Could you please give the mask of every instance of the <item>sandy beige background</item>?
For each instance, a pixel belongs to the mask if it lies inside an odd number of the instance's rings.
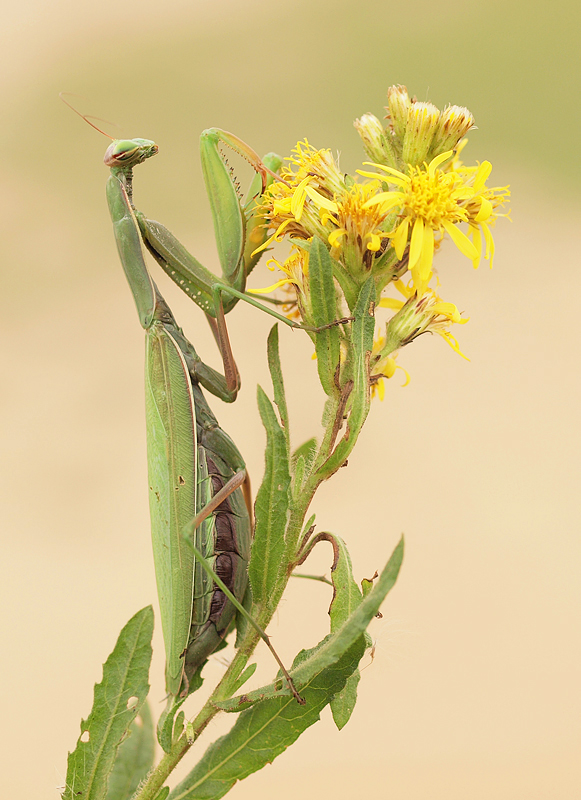
[[[368,109],[381,116],[388,84],[402,81],[422,99],[468,105],[478,119],[466,159],[492,159],[496,184],[512,183],[514,222],[498,224],[496,267],[476,271],[450,248],[439,258],[443,294],[472,318],[458,335],[471,363],[463,362],[439,339],[425,337],[399,356],[413,377],[405,390],[392,380],[384,403],[376,403],[351,465],[322,489],[315,507],[320,525],[347,538],[359,578],[382,566],[403,530],[408,540],[402,576],[372,628],[377,653],[362,675],[359,703],[351,723],[339,735],[327,714],[275,763],[233,789],[231,798],[366,797],[398,800],[570,800],[581,796],[580,717],[579,347],[580,259],[579,209],[579,13],[574,2],[377,2],[197,2],[135,0],[82,3],[4,0],[0,49],[2,258],[1,529],[2,796],[14,800],[57,800],[81,718],[90,710],[92,687],[123,623],[155,596],[148,529],[143,407],[143,338],[117,258],[104,199],[103,139],[57,101],[60,89],[87,97],[83,110],[119,122],[124,135],[155,138],[161,153],[139,171],[137,204],[170,226],[207,265],[217,268],[196,148],[199,131],[213,124],[235,131],[260,151],[288,152],[299,137],[341,151],[343,168],[353,170],[362,158],[352,120]],[[255,406],[255,383],[269,386],[263,347],[267,318],[240,307],[231,317],[232,336],[245,387],[236,407],[213,406],[246,457],[257,487],[261,473],[263,436]],[[295,444],[318,431],[320,395],[307,341],[285,331],[281,338]],[[286,659],[326,633],[327,587],[296,582],[271,630]],[[198,311],[160,280],[182,324],[205,357],[216,363],[215,350]],[[156,714],[163,694],[159,629],[151,695]],[[217,720],[199,745],[199,751],[226,728]],[[329,552],[314,555],[312,571],[328,569]],[[272,663],[262,656],[259,678],[272,674]],[[225,668],[217,657],[207,669],[209,678]],[[271,279],[264,272],[253,277],[254,286]]]

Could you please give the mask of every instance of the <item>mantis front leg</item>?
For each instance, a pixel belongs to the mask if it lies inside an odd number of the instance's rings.
[[[218,251],[222,268],[222,277],[218,278],[200,263],[165,226],[148,218],[134,208],[132,195],[133,167],[157,152],[157,145],[147,140],[116,141],[107,149],[104,162],[111,167],[112,177],[120,183],[118,188],[110,181],[110,194],[117,192],[116,206],[125,206],[122,212],[140,232],[144,245],[166,273],[207,315],[223,359],[227,390],[226,401],[234,400],[239,387],[239,379],[226,329],[225,316],[241,299],[289,326],[299,328],[306,327],[283,316],[245,292],[246,279],[263,253],[254,254],[266,240],[267,233],[264,221],[260,214],[260,199],[281,165],[280,158],[272,153],[262,159],[247,145],[232,134],[211,128],[201,135],[201,158],[204,177],[212,211]],[[247,160],[257,173],[243,203],[219,147],[226,145]],[[133,232],[131,247],[136,249],[135,232]],[[112,212],[114,222],[119,213]]]

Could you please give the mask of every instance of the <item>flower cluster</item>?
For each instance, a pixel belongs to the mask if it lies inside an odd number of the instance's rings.
[[[338,307],[338,317],[353,312],[361,288],[371,275],[375,284],[376,305],[396,312],[387,323],[384,334],[376,338],[370,362],[370,386],[381,396],[381,379],[395,373],[394,353],[425,331],[437,332],[462,356],[450,326],[466,322],[453,304],[443,302],[431,286],[434,255],[446,234],[476,268],[483,256],[492,264],[494,245],[491,229],[509,195],[508,187],[489,187],[487,183],[492,168],[488,160],[468,168],[458,158],[466,142],[465,134],[474,127],[474,118],[466,108],[451,105],[441,111],[431,104],[410,99],[404,86],[389,88],[386,125],[370,113],[354,122],[369,160],[353,175],[342,173],[330,150],[317,150],[305,140],[297,144],[279,177],[264,194],[261,211],[271,234],[259,251],[288,238],[294,247],[284,263],[270,259],[286,276],[264,292],[285,286],[289,312],[312,326],[308,265],[310,244],[316,236],[327,248],[333,261],[333,273],[342,308]],[[405,299],[399,301],[388,296],[389,286],[394,286]]]

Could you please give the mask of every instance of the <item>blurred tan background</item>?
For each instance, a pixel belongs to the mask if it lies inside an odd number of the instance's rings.
[[[469,106],[477,120],[465,161],[493,160],[492,185],[512,184],[514,223],[498,222],[496,266],[476,271],[450,247],[438,259],[443,295],[472,318],[458,333],[470,364],[457,357],[438,337],[423,337],[399,357],[413,377],[407,389],[391,380],[384,403],[375,403],[357,453],[315,501],[319,524],[348,540],[359,579],[382,567],[403,530],[408,549],[400,579],[371,630],[377,650],[360,683],[360,700],[349,726],[338,734],[326,710],[321,721],[269,767],[233,788],[232,799],[318,797],[414,800],[570,800],[581,796],[580,599],[579,452],[580,152],[579,11],[576,2],[377,2],[186,0],[82,3],[3,0],[0,55],[2,191],[1,436],[2,796],[14,800],[55,800],[101,669],[121,627],[136,610],[156,600],[148,528],[143,401],[143,337],[117,257],[104,197],[106,141],[65,108],[56,95],[63,89],[83,95],[82,110],[120,123],[123,135],[154,138],[160,155],[138,170],[136,204],[170,227],[206,265],[217,269],[196,144],[202,129],[214,125],[233,130],[259,150],[286,154],[299,138],[340,151],[343,169],[355,170],[363,156],[351,121],[368,110],[382,117],[387,85],[402,82],[421,99]],[[269,387],[263,341],[271,322],[255,312],[239,307],[229,320],[244,387],[234,408],[211,401],[223,425],[240,445],[258,487],[263,463],[263,435],[255,405],[256,382]],[[282,332],[282,347],[295,445],[318,431],[321,399],[306,337]],[[294,583],[271,632],[285,659],[326,632],[329,591],[323,584]],[[217,364],[215,349],[199,311],[159,279],[179,319],[203,356]],[[156,715],[163,695],[160,629],[150,694]],[[312,559],[312,572],[328,570],[330,553],[322,549]],[[214,723],[197,752],[224,731],[228,720]],[[272,675],[273,665],[262,656],[258,680]],[[217,656],[207,668],[208,679],[225,669]],[[252,278],[255,287],[273,279],[265,270]]]

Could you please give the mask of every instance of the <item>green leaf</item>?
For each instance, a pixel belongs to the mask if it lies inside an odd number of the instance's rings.
[[[309,264],[309,282],[314,325],[319,328],[335,321],[338,313],[336,292],[333,277],[332,259],[327,249],[318,237],[313,237],[310,249]],[[338,327],[335,325],[315,333],[315,347],[319,377],[323,388],[327,395],[332,395],[336,393],[335,376],[340,357],[340,335]]]
[[[290,452],[290,443],[289,420],[284,387],[283,377],[280,360],[279,349],[279,345],[278,324],[275,324],[269,333],[267,344],[268,363],[273,385],[274,396],[274,400],[278,408],[282,427],[287,444],[287,448]]]
[[[75,749],[68,757],[66,784],[63,800],[75,800],[81,796],[84,800],[100,800],[106,797],[108,779],[114,765],[119,747],[146,698],[149,690],[148,677],[152,653],[151,642],[153,631],[153,611],[151,606],[147,606],[132,617],[122,630],[113,651],[103,666],[103,681],[95,685],[93,707],[87,720],[81,720],[81,733]]]
[[[305,702],[304,706],[299,705],[293,697],[278,697],[260,702],[240,715],[230,732],[213,743],[193,770],[170,794],[170,800],[216,800],[224,796],[236,782],[257,771],[272,761],[298,738],[300,734],[319,719],[321,711],[342,688],[363,654],[364,648],[361,636],[340,659],[311,680],[300,690]]]
[[[348,678],[345,685],[341,691],[337,693],[331,702],[331,711],[336,727],[340,730],[346,725],[350,718],[354,709],[357,699],[357,689],[360,678],[360,672],[358,666]]]
[[[345,543],[340,537],[333,535],[337,555],[332,568],[331,577],[334,588],[334,594],[329,611],[331,622],[331,631],[334,632],[340,628],[362,602],[362,594],[353,577],[351,559]],[[335,696],[331,702],[331,709],[334,721],[340,731],[348,721],[354,709],[357,698],[357,688],[360,678],[358,667],[347,681],[342,691]]]
[[[369,355],[373,348],[373,341],[375,321],[374,308],[376,297],[375,285],[371,275],[361,288],[354,313],[355,318],[352,329],[352,340],[355,356],[354,379],[354,395],[360,394],[364,396],[369,394]]]
[[[153,722],[149,705],[146,701],[141,708],[139,714],[130,726],[127,738],[120,744],[113,770],[109,778],[106,800],[129,800],[137,789],[142,780],[146,777],[153,765],[155,752],[155,743]]]
[[[154,799],[155,800],[166,800],[169,794],[170,790],[170,788],[166,786],[161,789]]]
[[[360,639],[364,650],[366,645],[365,632],[369,623],[378,612],[382,602],[395,583],[403,560],[404,544],[403,536],[396,547],[373,589],[337,630],[325,638],[314,648],[296,659],[290,674],[297,689],[301,693],[304,685],[329,666],[336,662],[348,648]],[[258,689],[219,703],[220,708],[227,711],[238,712],[263,699],[292,695],[285,681],[278,676],[275,681]]]
[[[362,594],[353,577],[351,559],[344,541],[339,537],[333,534],[326,534],[333,537],[336,549],[336,558],[331,570],[331,578],[334,588],[334,592],[329,611],[331,622],[331,632],[337,631],[360,605],[362,601]]]
[[[234,693],[238,691],[241,686],[249,680],[255,672],[257,667],[257,663],[252,663],[245,668],[238,679],[236,681],[231,691]]]
[[[181,734],[183,730],[185,717],[182,711],[178,714],[178,711],[185,701],[186,697],[168,695],[166,706],[160,716],[157,726],[157,735],[158,741],[164,752],[168,753],[174,742]],[[194,679],[200,675],[201,669],[195,674]]]
[[[290,475],[286,442],[284,434],[277,420],[273,407],[263,390],[258,386],[258,406],[267,437],[264,478],[256,497],[255,510],[256,526],[248,570],[254,604],[268,608],[273,590],[277,583],[279,568],[284,556],[285,546],[284,536],[290,499],[289,495]]]
[[[317,447],[317,439],[314,437],[301,444],[292,454],[291,461],[296,462],[299,457],[303,457],[306,464],[310,464],[312,461],[315,455]]]
[[[325,463],[321,471],[326,476],[332,473],[342,465],[350,453],[368,414],[370,405],[369,370],[369,358],[373,347],[375,288],[373,278],[369,277],[362,287],[359,295],[354,313],[355,319],[352,325],[352,340],[354,357],[353,374],[354,385],[350,397],[350,408],[346,434],[336,447],[334,452]]]

